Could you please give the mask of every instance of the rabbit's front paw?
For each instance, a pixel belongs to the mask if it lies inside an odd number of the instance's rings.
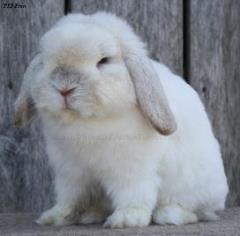
[[[104,227],[113,228],[117,228],[136,227],[143,227],[149,225],[151,218],[151,211],[147,210],[148,209],[136,208],[125,208],[123,209],[119,209],[114,212],[111,216],[109,216],[104,224]]]
[[[72,211],[71,208],[65,208],[56,206],[42,213],[40,217],[35,221],[37,224],[44,225],[68,225],[73,223],[71,217],[72,219],[71,215]]]
[[[175,204],[174,204],[163,207],[159,208],[158,208],[154,211],[153,216],[153,222],[157,224],[167,224],[180,225],[192,223],[196,223],[198,220],[196,214],[186,209],[185,209],[179,205]]]

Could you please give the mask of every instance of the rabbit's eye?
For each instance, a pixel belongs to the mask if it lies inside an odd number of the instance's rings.
[[[107,57],[103,57],[99,62],[98,60],[97,66],[102,66],[100,65],[107,64],[110,60],[111,59]]]

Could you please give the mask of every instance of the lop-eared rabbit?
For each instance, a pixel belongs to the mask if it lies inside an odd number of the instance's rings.
[[[64,225],[69,224],[83,224],[104,222],[105,227],[117,228],[146,226],[153,222],[157,224],[174,224],[179,225],[205,220],[214,220],[218,218],[216,212],[224,208],[228,188],[224,171],[219,144],[214,135],[204,107],[197,94],[183,79],[173,73],[165,66],[150,59],[147,55],[144,44],[125,21],[111,14],[101,12],[91,15],[71,14],[62,18],[42,37],[38,53],[27,68],[19,95],[15,105],[15,124],[21,126],[33,117],[36,110],[41,118],[49,161],[55,173],[56,203],[54,207],[44,212],[36,222],[42,224]]]

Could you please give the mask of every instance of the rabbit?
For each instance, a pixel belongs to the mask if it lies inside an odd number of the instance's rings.
[[[46,211],[35,221],[39,224],[63,225],[99,223],[104,222],[103,226],[111,228],[140,227],[148,226],[152,222],[158,224],[171,224],[178,225],[218,219],[218,211],[224,209],[228,186],[221,157],[220,147],[213,133],[211,125],[203,105],[197,93],[183,79],[172,72],[164,65],[148,57],[145,45],[126,22],[113,14],[104,12],[88,15],[77,13],[64,16],[41,38],[39,51],[26,70],[21,89],[15,104],[15,124],[19,127],[23,126],[38,114],[42,123],[43,130],[49,162],[55,174],[56,205]]]

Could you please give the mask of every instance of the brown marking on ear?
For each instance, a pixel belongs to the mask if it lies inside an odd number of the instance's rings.
[[[19,95],[15,103],[14,123],[16,127],[20,127],[24,125],[27,122],[31,120],[36,112],[34,105],[33,100],[31,97],[30,88],[30,86],[36,75],[42,67],[42,62],[41,55],[39,54],[34,57],[34,58],[29,65],[25,73]]]
[[[22,98],[20,102],[16,102],[15,108],[14,121],[14,125],[18,128],[22,127],[23,125],[32,119],[35,113],[35,108],[32,99],[29,97],[25,98]]]
[[[126,60],[126,64],[128,68],[133,82],[135,87],[136,95],[139,106],[141,111],[146,118],[150,121],[152,125],[160,134],[165,135],[170,135],[175,131],[177,127],[172,111],[171,111],[166,97],[161,82],[157,73],[154,69],[151,61],[145,56],[130,55]]]

